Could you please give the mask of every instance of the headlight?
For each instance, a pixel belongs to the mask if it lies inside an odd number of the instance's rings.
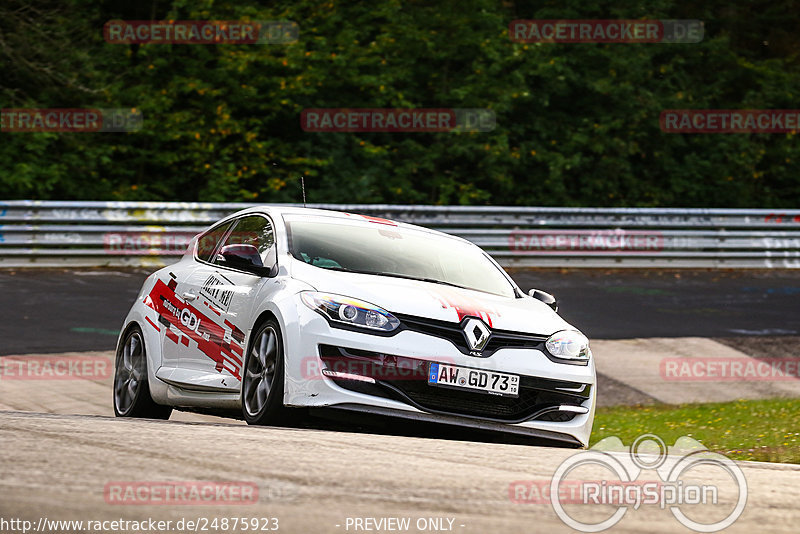
[[[556,333],[549,337],[545,343],[546,351],[556,359],[569,360],[564,363],[574,363],[587,364],[590,357],[589,344],[588,339],[581,333],[574,330],[564,330]]]
[[[308,307],[320,313],[333,322],[386,332],[391,332],[399,326],[400,321],[390,313],[375,305],[348,297],[339,295],[308,291],[300,293],[302,300]]]

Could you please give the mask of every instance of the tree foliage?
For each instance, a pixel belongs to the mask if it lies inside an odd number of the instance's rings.
[[[470,0],[282,1],[263,4],[254,0],[176,0],[159,2],[8,0],[0,8],[0,56],[3,62],[0,96],[1,107],[131,107],[144,113],[144,129],[133,133],[0,133],[0,198],[296,202],[301,199],[299,178],[304,175],[309,202],[602,206],[795,207],[800,196],[800,145],[794,134],[665,134],[659,128],[659,113],[665,109],[796,109],[799,75],[796,1],[754,2],[740,7],[718,0],[687,6],[676,0],[512,1]],[[103,41],[102,24],[109,20],[293,20],[300,25],[300,41],[287,45],[112,45]],[[523,44],[510,41],[507,26],[514,19],[702,19],[706,38],[699,44]],[[300,113],[307,108],[362,108],[490,108],[497,116],[496,129],[481,133],[307,133],[300,126]]]

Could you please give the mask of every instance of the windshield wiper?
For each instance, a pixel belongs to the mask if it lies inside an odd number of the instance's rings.
[[[406,279],[426,282],[444,285],[446,285],[463,289],[468,289],[472,290],[472,288],[437,279],[432,278],[418,277],[398,273],[381,272],[377,273],[372,273],[377,275],[401,278]]]
[[[473,288],[468,287],[437,279],[432,278],[420,277],[398,273],[361,270],[360,270],[343,267],[330,266],[330,267],[314,265],[317,267],[328,270],[352,273],[359,274],[363,274],[379,276],[385,276],[426,282],[455,287],[463,289],[474,290]]]
[[[330,266],[314,265],[313,263],[309,263],[309,265],[311,265],[315,267],[327,270],[329,270],[345,272],[360,273],[360,271],[353,270],[345,267]]]

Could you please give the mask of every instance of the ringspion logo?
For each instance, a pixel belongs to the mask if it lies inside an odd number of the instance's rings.
[[[558,517],[567,525],[578,532],[602,532],[618,524],[628,512],[636,511],[642,506],[655,506],[668,510],[680,524],[698,532],[716,532],[732,525],[743,513],[748,497],[747,481],[741,469],[724,455],[710,451],[698,441],[687,436],[681,437],[669,448],[659,436],[643,433],[627,448],[618,437],[605,438],[588,450],[572,455],[560,464],[550,480],[514,481],[509,486],[509,499],[516,504],[538,504],[549,501]],[[601,478],[597,479],[597,473],[605,473]],[[609,514],[609,506],[617,509]]]
[[[639,481],[627,482],[603,480],[564,480],[558,486],[558,500],[563,504],[598,504],[637,505],[637,497],[644,493],[641,504],[659,504],[663,484],[659,481]],[[512,482],[509,487],[509,498],[513,504],[550,504],[553,498],[551,494],[552,480],[547,479],[523,480]],[[601,487],[606,494],[601,504],[600,499]]]
[[[703,40],[704,33],[704,23],[698,20],[576,20],[514,20],[509,25],[509,36],[512,41],[523,43],[697,43]]]

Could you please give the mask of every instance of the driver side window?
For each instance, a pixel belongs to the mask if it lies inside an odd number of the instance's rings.
[[[198,240],[196,252],[199,259],[208,262],[212,261],[212,254],[219,248],[218,246],[220,241],[226,234],[234,222],[227,222],[215,228],[200,236]]]
[[[276,263],[277,255],[273,229],[269,220],[262,216],[256,215],[239,218],[233,229],[226,239],[222,246],[233,245],[252,245],[257,250],[263,266],[270,267]],[[215,264],[223,266],[227,265],[223,257],[218,253],[214,261]]]

